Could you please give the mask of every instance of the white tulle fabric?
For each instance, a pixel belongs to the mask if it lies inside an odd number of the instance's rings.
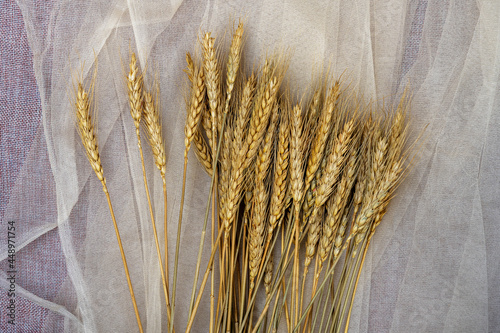
[[[408,83],[414,92],[411,115],[414,137],[427,125],[417,161],[393,201],[370,246],[360,280],[350,324],[350,332],[491,332],[500,330],[500,203],[500,97],[498,84],[500,68],[500,2],[490,1],[395,0],[313,1],[292,0],[258,1],[149,1],[55,1],[48,19],[40,20],[36,3],[19,0],[34,58],[34,63],[43,109],[43,128],[37,145],[49,151],[45,171],[46,195],[55,199],[56,209],[43,212],[37,222],[22,232],[26,244],[57,227],[68,275],[54,300],[40,299],[36,290],[21,289],[23,296],[51,310],[43,330],[51,332],[58,317],[63,316],[65,332],[137,332],[137,327],[110,216],[101,185],[89,165],[75,127],[72,102],[74,76],[83,70],[83,78],[89,79],[98,59],[96,94],[99,146],[104,170],[124,245],[145,332],[159,332],[166,329],[164,304],[133,122],[129,113],[124,79],[130,50],[137,52],[141,65],[156,73],[161,87],[161,104],[167,156],[169,240],[172,266],[182,178],[185,74],[185,51],[193,51],[200,31],[211,30],[222,40],[232,21],[242,16],[246,23],[245,60],[248,68],[265,53],[288,47],[292,54],[287,80],[292,89],[304,89],[318,69],[329,64],[336,75],[345,74],[363,97],[391,104]],[[176,323],[179,332],[185,327],[194,267],[210,180],[191,152],[182,233]],[[163,197],[160,177],[146,148],[146,166],[157,221],[163,221]],[[194,331],[207,332],[208,306],[201,307]],[[33,215],[32,208],[18,201],[15,210]],[[162,222],[158,222],[159,234],[163,234]],[[28,183],[14,191],[25,191]]]

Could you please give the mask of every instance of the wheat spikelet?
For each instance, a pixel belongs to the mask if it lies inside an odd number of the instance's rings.
[[[195,146],[195,153],[197,158],[204,168],[210,177],[212,174],[212,158],[209,145],[208,144],[203,136],[203,135],[198,125],[198,127],[193,137],[193,142]]]
[[[147,134],[148,140],[152,149],[153,154],[156,166],[160,171],[162,177],[164,177],[166,172],[166,156],[164,147],[160,117],[159,111],[157,106],[154,101],[152,93],[146,92],[144,95],[144,108],[143,117],[144,121],[143,124]]]
[[[388,141],[389,150],[396,158],[400,156],[404,147],[408,133],[408,123],[409,125],[408,117],[409,101],[407,96],[408,92],[407,89],[405,89],[399,103],[393,116],[390,130],[389,143]]]
[[[315,254],[317,243],[319,239],[321,230],[324,210],[323,207],[315,207],[308,221],[308,231],[306,243],[306,252],[304,264],[305,268],[305,275],[310,264]]]
[[[142,94],[143,84],[143,78],[139,71],[136,58],[135,53],[132,53],[131,57],[130,66],[129,64],[130,69],[129,73],[127,77],[128,97],[130,106],[130,110],[138,136],[141,117],[142,115],[142,110],[143,98]]]
[[[204,71],[202,66],[195,71],[195,83],[192,88],[192,94],[188,111],[187,116],[185,128],[185,147],[184,158],[187,159],[187,155],[190,148],[191,143],[195,134],[202,111],[203,107],[203,102],[205,87],[204,75]]]
[[[336,233],[334,244],[333,260],[335,260],[339,255],[342,248],[343,240],[345,236],[347,225],[348,220],[347,215],[342,216],[342,221]]]
[[[367,187],[367,193],[369,196],[374,194],[373,193],[376,189],[376,185],[380,180],[383,174],[386,163],[386,156],[388,145],[387,138],[383,135],[378,141],[374,141],[376,145],[372,154],[372,158],[369,171],[367,174],[368,178]],[[380,137],[381,136],[380,131],[376,131],[376,135]]]
[[[274,262],[273,264],[273,257],[271,254],[270,256],[265,269],[264,282],[265,289],[266,295],[268,298],[272,296],[271,293],[272,282]]]

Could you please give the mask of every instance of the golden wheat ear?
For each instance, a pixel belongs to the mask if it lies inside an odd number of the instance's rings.
[[[102,184],[104,192],[106,196],[121,255],[131,298],[133,305],[139,330],[142,333],[143,330],[134,293],[127,263],[117,223],[115,217],[103,170],[99,153],[97,137],[95,125],[95,119],[92,118],[95,116],[94,90],[97,70],[96,68],[92,78],[89,91],[85,89],[81,78],[78,78],[76,83],[74,111],[76,115],[78,132],[85,150],[89,162],[97,177]]]

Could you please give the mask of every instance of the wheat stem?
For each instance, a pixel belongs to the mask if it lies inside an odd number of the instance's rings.
[[[103,186],[103,190],[105,193],[108,204],[113,222],[113,224],[115,231],[122,259],[126,277],[129,290],[131,296],[135,314],[138,325],[139,331],[142,333],[143,331],[142,325],[140,320],[139,313],[134,293],[131,280],[125,255],[123,248],[121,239],[115,217],[110,198],[109,193],[105,184]]]

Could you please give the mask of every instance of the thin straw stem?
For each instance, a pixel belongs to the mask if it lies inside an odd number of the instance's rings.
[[[140,153],[144,184],[146,193],[151,220],[157,255],[160,268],[161,278],[162,276],[162,282],[165,299],[167,310],[167,314],[169,321],[171,317],[169,300],[169,296],[166,279],[165,272],[163,266],[163,262],[161,256],[161,251],[160,249],[154,214],[150,197],[147,181],[145,166],[140,136],[138,130],[137,132],[138,144]]]
[[[117,224],[111,202],[109,193],[106,185],[103,182],[103,190],[106,196],[114,227],[122,259],[126,277],[129,290],[131,297],[138,326],[140,333],[143,333],[143,329],[140,318],[136,301],[132,285],[127,263],[125,255],[123,248],[121,239]]]
[[[351,300],[345,326],[345,333],[347,333],[349,325],[350,317],[352,309],[353,303],[354,298],[359,280],[361,271],[364,263],[367,251],[371,238],[370,236],[367,241],[366,245],[364,249],[362,259],[360,265],[358,269],[356,280],[354,285],[354,289],[351,298]]]
[[[165,278],[167,293],[169,289],[168,286],[169,281],[168,250],[168,244],[167,213],[167,188],[166,179],[164,175],[162,175],[163,188],[164,204],[164,235],[165,257]]]
[[[171,318],[169,325],[169,332],[173,332],[175,311],[175,306],[176,288],[177,280],[178,262],[181,232],[182,216],[184,204],[185,192],[186,175],[188,158],[185,153],[183,172],[183,176],[180,208],[178,225],[177,227],[177,231],[176,246],[174,264],[174,271],[172,293]]]

